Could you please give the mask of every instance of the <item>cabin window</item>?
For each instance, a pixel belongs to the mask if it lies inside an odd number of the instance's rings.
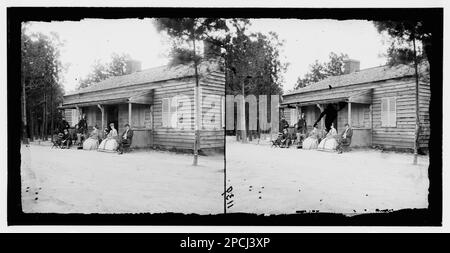
[[[395,97],[392,97],[388,98],[382,98],[381,101],[381,123],[382,127],[396,127],[396,99]]]
[[[174,98],[164,98],[162,101],[162,126],[165,127],[176,128],[178,119],[177,116],[177,101],[176,97],[172,97]]]

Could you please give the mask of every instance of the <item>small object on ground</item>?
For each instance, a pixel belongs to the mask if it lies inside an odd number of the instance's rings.
[[[377,208],[377,209],[374,210],[377,212],[381,211]]]
[[[320,199],[320,202],[322,202],[322,199]]]
[[[39,192],[35,192],[36,196],[38,193]]]
[[[26,187],[26,189],[29,189],[31,187]]]
[[[249,186],[249,188],[252,188],[252,186]]]
[[[367,209],[364,209],[364,211],[367,211]]]
[[[26,190],[26,192],[29,192],[29,190]]]
[[[365,196],[368,196],[368,194],[365,194]]]
[[[263,189],[264,189],[264,186],[260,187]]]
[[[38,200],[37,196],[35,199],[36,200]]]
[[[356,211],[354,210],[352,211],[356,213]]]
[[[296,211],[296,213],[301,213],[299,214],[306,213],[306,210],[299,210],[301,211]]]
[[[259,196],[259,200],[260,199],[263,197]]]
[[[257,192],[260,193],[261,193],[261,191]]]

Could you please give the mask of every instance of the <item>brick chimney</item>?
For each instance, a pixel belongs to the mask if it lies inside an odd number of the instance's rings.
[[[134,73],[140,71],[141,71],[141,62],[136,60],[130,60],[126,62],[126,72],[124,73],[129,74]]]
[[[360,61],[351,59],[346,59],[348,60],[344,60],[344,74],[348,74],[359,71],[360,69]]]

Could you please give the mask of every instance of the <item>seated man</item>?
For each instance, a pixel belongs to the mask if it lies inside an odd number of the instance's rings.
[[[130,125],[128,124],[125,125],[126,128],[124,132],[120,135],[119,141],[119,145],[118,150],[119,154],[123,154],[123,151],[125,146],[127,147],[131,145],[133,134],[133,130],[130,129]]]
[[[351,143],[352,136],[353,132],[351,128],[348,123],[346,124],[345,125],[345,129],[341,134],[338,147],[337,146],[338,153],[341,153],[345,150],[343,149],[347,150]]]
[[[63,147],[69,148],[72,143],[72,139],[69,133],[68,129],[64,129],[64,132],[61,139],[62,139],[61,143]]]
[[[286,127],[283,131],[283,133],[280,138],[281,138],[281,143],[280,147],[282,148],[284,147],[288,148],[290,146],[291,142],[291,136],[288,132],[288,130]]]

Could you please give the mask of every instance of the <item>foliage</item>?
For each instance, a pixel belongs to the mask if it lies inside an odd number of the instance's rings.
[[[324,79],[329,76],[335,76],[340,75],[344,73],[344,60],[348,58],[347,54],[337,54],[332,51],[329,55],[329,61],[327,62],[321,63],[317,60],[308,67],[310,67],[309,72],[305,74],[303,78],[299,77],[296,84],[295,89],[302,88],[319,81]]]
[[[119,76],[127,74],[127,62],[131,60],[131,57],[127,54],[112,54],[110,62],[103,63],[98,60],[95,62],[90,73],[84,78],[79,81],[79,85],[77,89],[85,88],[94,83],[99,82],[113,76]]]
[[[232,19],[212,18],[200,19],[182,18],[180,19],[158,19],[156,25],[159,31],[165,31],[173,40],[173,44],[170,56],[171,56],[171,65],[182,64],[209,58],[223,58],[226,71],[226,90],[227,94],[242,94],[242,83],[245,83],[245,94],[282,94],[282,73],[287,69],[287,64],[282,62],[280,58],[280,49],[283,45],[276,34],[272,32],[267,35],[260,33],[253,33],[249,32],[250,20],[238,18]],[[200,41],[206,42],[206,45],[213,48],[208,55],[202,55],[198,53],[194,55],[192,42],[195,38],[197,42],[196,47],[196,53],[201,48]]]
[[[234,27],[235,33],[227,37],[229,40],[224,43],[225,47],[225,63],[227,68],[226,75],[226,90],[227,94],[242,94],[242,84],[244,84],[245,90],[245,94],[252,94],[256,95],[263,94],[270,95],[282,93],[282,75],[285,71],[288,65],[281,60],[280,52],[284,42],[279,40],[278,35],[272,31],[267,35],[260,33],[254,33],[248,32],[248,26],[251,24],[245,20],[234,20],[232,26]]]
[[[225,19],[215,18],[158,18],[155,23],[156,27],[159,32],[165,32],[172,38],[172,49],[170,54],[171,58],[170,64],[173,65],[189,63],[193,61],[199,62],[202,58],[200,53],[201,44],[197,42],[207,41],[216,47],[220,47],[223,40],[224,34],[228,32],[228,28]],[[192,43],[196,42],[195,51]],[[206,58],[210,56],[202,56]]]
[[[31,134],[39,132],[43,134],[43,130],[49,129],[49,125],[51,121],[48,117],[52,115],[54,116],[53,120],[56,121],[59,116],[57,107],[62,101],[62,97],[64,93],[63,89],[60,83],[60,76],[63,69],[59,58],[60,56],[59,49],[62,45],[56,33],[49,36],[39,33],[29,33],[27,29],[27,24],[22,25],[21,42],[21,77],[25,86],[25,94],[26,108],[28,116],[27,119],[27,126],[33,126],[37,129],[27,129]]]
[[[388,65],[404,64],[408,64],[414,61],[414,55],[412,41],[416,40],[418,62],[424,59],[428,60],[431,55],[431,50],[432,28],[428,22],[420,21],[375,21],[374,24],[380,34],[381,33],[385,32],[392,38],[392,42],[386,54],[388,58]]]

